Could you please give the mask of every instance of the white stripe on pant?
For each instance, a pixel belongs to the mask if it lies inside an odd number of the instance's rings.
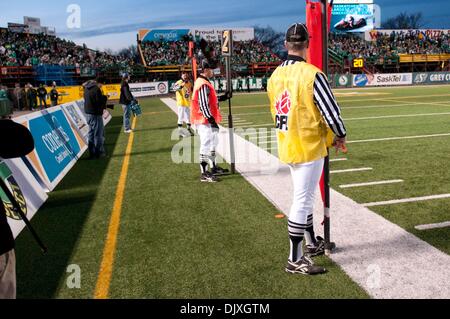
[[[313,211],[314,199],[315,191],[320,179],[323,170],[324,162],[324,158],[313,162],[298,164],[291,164],[289,165],[291,172],[294,187],[293,202],[289,216],[290,228],[290,232],[295,231],[298,235],[299,238],[303,232],[307,239],[307,245],[314,239],[308,238],[309,232],[300,230],[305,229],[308,227],[306,226],[312,222],[308,220],[308,216],[312,215]],[[291,247],[290,260],[296,262],[303,254],[301,244],[296,244],[291,241]],[[293,247],[294,245],[298,247]],[[293,258],[295,256],[298,258]]]

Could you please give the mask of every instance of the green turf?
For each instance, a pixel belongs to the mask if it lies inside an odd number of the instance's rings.
[[[372,167],[373,171],[338,174],[332,175],[332,187],[358,202],[363,203],[450,193],[450,171],[448,167],[450,136],[432,138],[373,142],[349,144],[348,161],[331,163],[331,170],[337,170],[364,167]],[[429,86],[427,87],[412,87],[390,88],[335,90],[336,94],[341,106],[344,119],[351,119],[346,122],[349,141],[366,140],[383,138],[450,133],[450,114],[430,116],[420,115],[432,113],[450,113],[450,86]],[[445,252],[450,254],[450,228],[421,231],[414,229],[417,225],[450,221],[450,198],[421,202],[371,207],[376,212]],[[234,110],[237,119],[244,119],[256,125],[270,124],[256,128],[271,128],[271,119],[266,93],[257,95],[237,95],[232,102],[239,107]],[[405,183],[345,189],[339,189],[340,185],[393,179],[403,179]],[[413,117],[405,117],[353,120],[363,117],[400,116],[403,115],[418,115]],[[260,105],[244,109],[245,105]]]
[[[327,258],[319,258],[318,262],[329,268],[329,274],[317,277],[291,276],[282,271],[287,260],[288,244],[286,221],[273,218],[277,211],[262,195],[238,175],[223,178],[222,183],[204,185],[199,182],[199,168],[197,164],[173,164],[170,151],[177,142],[170,139],[177,118],[157,99],[141,100],[145,115],[138,121],[127,182],[110,293],[111,298],[367,298],[367,294],[340,269]],[[19,298],[92,298],[93,296],[117,184],[128,137],[121,133],[121,114],[116,110],[111,124],[107,128],[107,143],[111,157],[100,161],[81,160],[51,195],[48,201],[32,221],[50,249],[48,256],[41,256],[26,230],[17,240]],[[81,269],[81,289],[68,289],[66,267],[76,263]]]

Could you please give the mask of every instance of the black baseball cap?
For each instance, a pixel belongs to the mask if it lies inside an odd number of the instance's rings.
[[[215,69],[219,66],[218,65],[217,61],[210,59],[209,60],[205,59],[202,63],[202,68],[203,70],[208,69]]]
[[[296,23],[292,25],[291,25],[288,30],[286,34],[286,42],[302,42],[309,41],[309,33],[305,24],[301,23]]]

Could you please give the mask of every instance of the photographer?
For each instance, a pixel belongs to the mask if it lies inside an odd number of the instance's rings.
[[[16,281],[15,262],[14,243],[14,239],[10,228],[7,222],[6,214],[5,209],[2,202],[0,205],[0,299],[16,299]]]
[[[88,124],[89,125],[88,146],[90,155],[89,159],[95,159],[107,156],[104,147],[104,130],[103,115],[107,102],[107,97],[102,93],[101,88],[105,80],[100,77],[95,80],[86,82],[83,86],[85,91],[84,92],[85,106],[84,106]]]

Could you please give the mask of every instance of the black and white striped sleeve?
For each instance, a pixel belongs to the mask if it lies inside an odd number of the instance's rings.
[[[341,112],[337,102],[331,90],[331,88],[324,74],[318,73],[315,80],[314,85],[314,101],[321,113],[326,122],[335,135],[339,137],[346,137],[346,129],[343,121],[341,117]]]
[[[198,92],[199,98],[199,102],[200,110],[202,113],[204,117],[208,119],[212,117],[209,102],[209,94],[210,96],[209,88],[205,85],[203,85]]]

